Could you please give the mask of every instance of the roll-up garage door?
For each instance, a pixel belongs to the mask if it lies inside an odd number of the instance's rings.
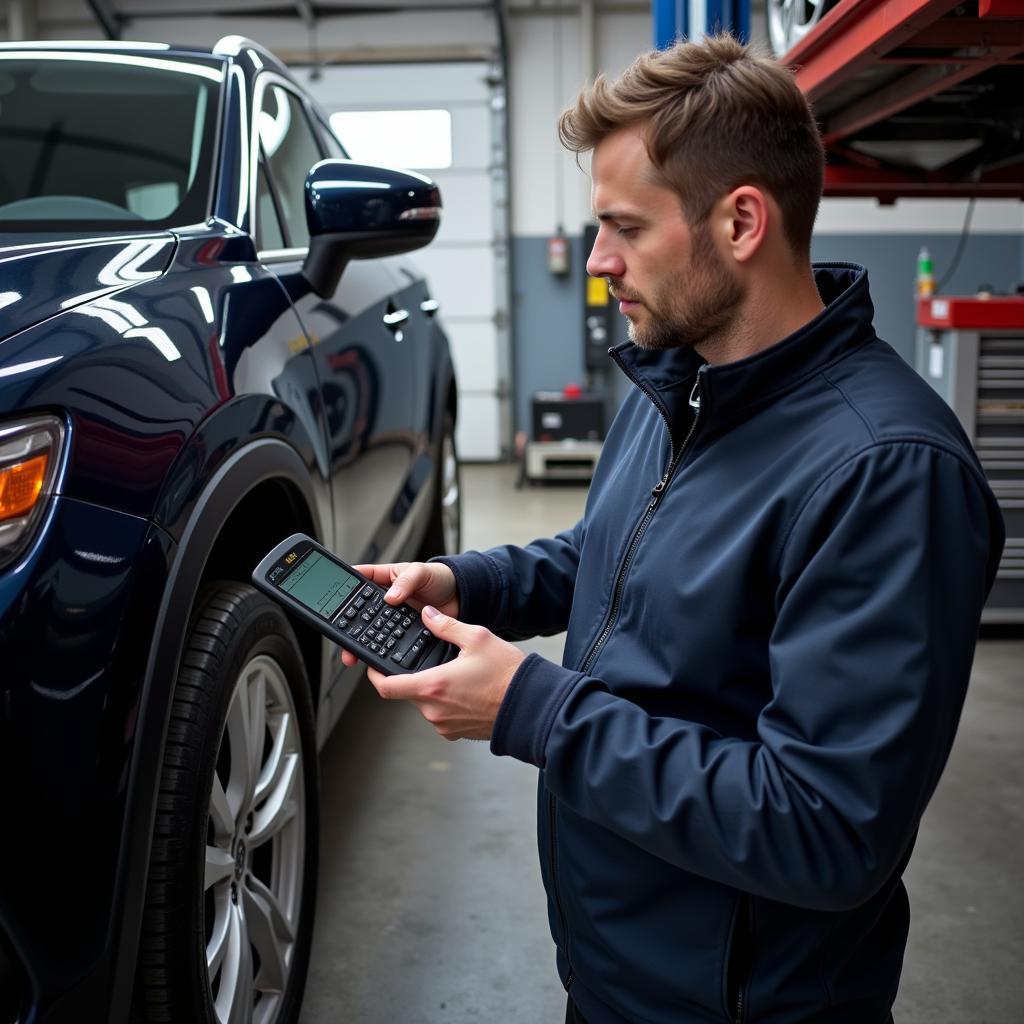
[[[442,190],[444,213],[438,236],[430,246],[412,255],[425,272],[450,339],[458,377],[459,397],[458,447],[462,458],[485,460],[500,458],[509,441],[507,267],[504,208],[507,186],[501,94],[492,66],[483,62],[335,66],[323,69],[307,87],[332,118],[337,134],[354,159],[408,167],[433,177]]]

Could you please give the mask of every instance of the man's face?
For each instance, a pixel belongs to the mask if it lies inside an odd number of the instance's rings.
[[[695,346],[726,329],[734,320],[745,291],[715,248],[708,225],[688,226],[675,193],[656,182],[643,140],[634,129],[623,129],[607,137],[595,148],[592,163],[592,204],[601,226],[586,268],[591,276],[607,278],[622,313],[629,319],[629,339],[642,348],[658,350],[683,346]]]

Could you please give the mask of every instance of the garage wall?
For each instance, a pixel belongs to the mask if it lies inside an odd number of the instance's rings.
[[[561,109],[572,101],[581,83],[580,18],[540,11],[512,15],[512,145],[514,292],[514,339],[517,355],[516,429],[528,429],[530,395],[536,391],[562,388],[567,382],[584,382],[581,299],[585,257],[579,236],[589,216],[589,180],[557,142],[556,123]],[[940,279],[951,262],[964,220],[966,202],[957,200],[906,200],[884,207],[872,200],[824,199],[819,215],[812,255],[815,260],[851,260],[867,266],[875,303],[877,331],[910,361],[915,335],[913,289],[917,253],[922,244],[929,246]],[[976,202],[969,240],[947,292],[972,293],[983,283],[1007,292],[1024,280],[1024,203],[1012,200],[989,200]],[[651,17],[646,9],[632,14],[598,14],[596,30],[597,69],[613,76],[621,72],[636,54],[651,47]],[[546,243],[561,221],[572,239],[573,270],[568,279],[553,276],[546,270]],[[613,409],[625,389],[621,375],[613,367],[606,379]],[[753,32],[763,40],[762,13],[754,12]]]

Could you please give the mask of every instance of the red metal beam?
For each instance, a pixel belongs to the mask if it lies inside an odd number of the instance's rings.
[[[913,197],[936,198],[955,197],[1024,198],[1024,165],[1018,164],[984,176],[976,181],[953,180],[939,173],[913,173],[895,168],[835,165],[830,164],[826,169],[824,194],[828,196],[847,197],[875,197],[882,201]]]
[[[991,48],[985,58],[967,63],[958,62],[954,57],[941,64],[920,67],[853,103],[831,118],[824,125],[823,137],[826,144],[845,138],[973,77],[993,66],[1018,55],[1024,48],[1024,40],[1012,46]]]
[[[980,17],[1005,18],[1013,18],[1024,17],[1024,0],[979,0],[979,13]]]
[[[818,26],[786,54],[785,61],[796,69],[796,82],[812,102],[853,78],[895,48],[902,45],[957,6],[962,0],[840,0],[839,4],[821,20]]]

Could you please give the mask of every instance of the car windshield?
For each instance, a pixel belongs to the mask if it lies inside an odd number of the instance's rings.
[[[221,61],[199,57],[184,59],[111,53],[0,51],[0,231],[157,228],[203,222],[209,214],[216,131],[223,66]]]

